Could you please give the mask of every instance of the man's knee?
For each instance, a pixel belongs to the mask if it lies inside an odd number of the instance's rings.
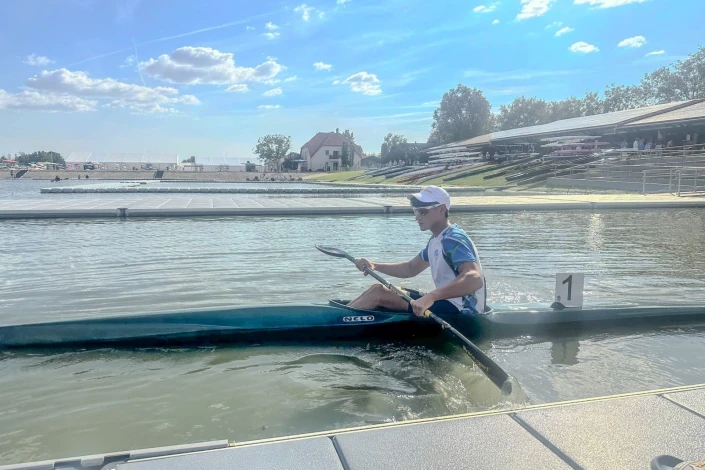
[[[377,299],[381,299],[387,297],[391,291],[388,288],[381,284],[373,284],[368,290],[369,294],[373,296]]]

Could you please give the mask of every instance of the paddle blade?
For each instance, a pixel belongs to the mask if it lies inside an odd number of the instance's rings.
[[[341,258],[354,259],[349,254],[342,250],[337,248],[318,245],[314,245],[318,250],[328,255]]]

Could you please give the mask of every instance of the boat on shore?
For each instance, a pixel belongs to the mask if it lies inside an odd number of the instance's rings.
[[[347,339],[400,339],[440,334],[442,328],[430,319],[417,317],[408,313],[379,310],[362,310],[348,307],[345,301],[332,300],[327,303],[291,304],[223,307],[173,311],[4,326],[0,326],[0,348],[89,346],[108,345],[142,346],[176,344],[206,344],[218,342],[257,343],[272,341],[319,341]],[[656,325],[665,326],[705,324],[705,305],[689,306],[588,306],[581,308],[554,308],[544,305],[498,305],[483,314],[442,316],[453,326],[468,336],[519,336],[558,330],[575,332],[577,328],[606,327],[612,325],[633,326]]]

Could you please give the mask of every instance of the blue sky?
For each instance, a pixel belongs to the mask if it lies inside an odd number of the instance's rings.
[[[258,137],[268,133],[291,134],[295,151],[317,132],[350,128],[366,152],[377,152],[386,133],[403,133],[409,141],[425,141],[431,128],[432,114],[444,92],[459,83],[482,89],[495,110],[522,95],[554,100],[604,89],[608,83],[627,84],[638,82],[644,73],[683,58],[703,44],[704,0],[659,0],[406,0],[294,0],[290,1],[74,0],[0,2],[0,64],[0,153],[54,149],[66,155],[72,151],[161,152],[183,155],[249,157]]]

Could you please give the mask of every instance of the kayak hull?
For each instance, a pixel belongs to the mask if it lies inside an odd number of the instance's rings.
[[[311,340],[324,341],[343,339],[406,339],[419,336],[436,335],[442,330],[434,321],[401,312],[357,310],[346,306],[344,301],[331,301],[327,303],[243,306],[164,312],[6,326],[0,327],[0,348],[119,344],[132,345],[148,345],[226,342],[261,342],[279,340],[307,341]],[[528,335],[561,330],[571,332],[586,328],[617,326],[634,329],[638,326],[700,324],[705,325],[705,306],[638,307],[634,306],[554,310],[547,306],[497,306],[485,314],[442,316],[446,320],[469,337],[484,335],[500,336]]]
[[[424,327],[434,327],[435,323],[404,313],[358,310],[332,301],[327,304],[292,304],[214,308],[165,312],[19,325],[0,327],[0,347],[57,346],[121,343],[151,345],[180,343],[234,341],[253,342],[276,340],[340,339],[415,335],[423,332]]]

